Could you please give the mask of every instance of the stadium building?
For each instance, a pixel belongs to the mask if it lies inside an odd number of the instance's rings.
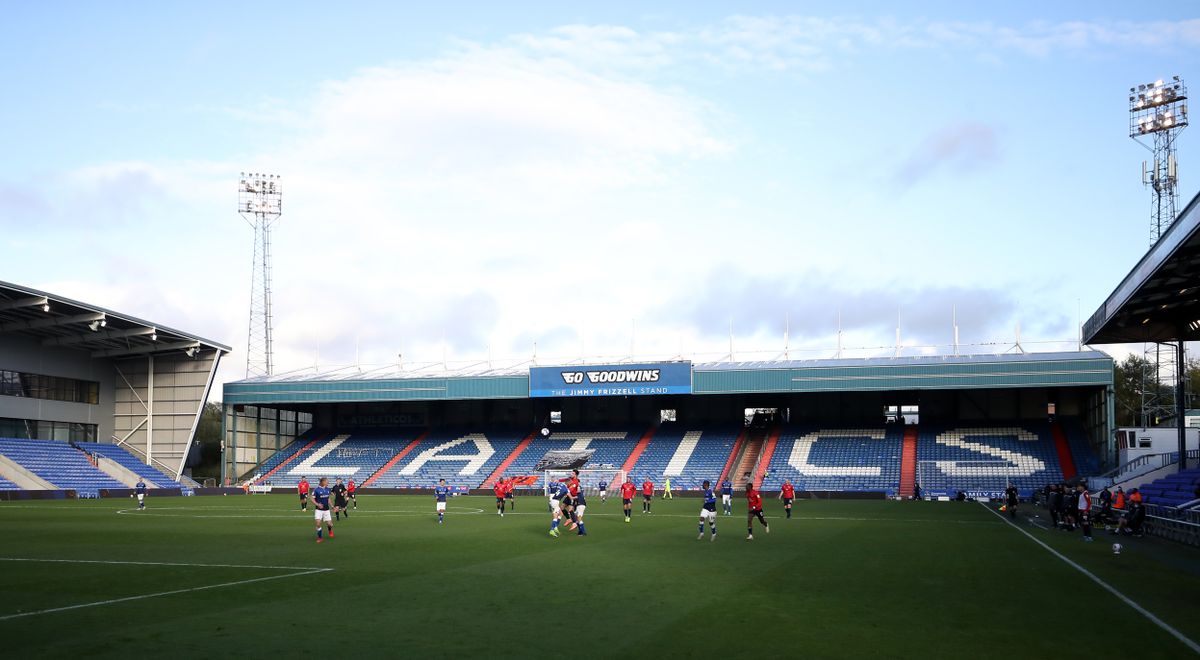
[[[807,492],[907,497],[918,487],[926,494],[951,495],[960,490],[996,493],[1012,482],[1026,493],[1052,482],[1096,473],[1113,457],[1113,360],[1102,352],[1081,352],[749,362],[580,365],[436,373],[344,370],[320,374],[291,374],[227,383],[223,391],[226,477],[257,488],[293,486],[303,475],[352,478],[365,488],[428,488],[440,478],[461,489],[487,488],[500,476],[534,478],[537,464],[551,451],[571,452],[585,468],[604,466],[659,485],[669,477],[676,488],[693,489],[702,481],[729,478],[742,487],[748,472],[761,487],[774,491],[786,478]]]
[[[0,281],[0,490],[76,492],[79,496],[98,496],[102,490],[130,488],[140,476],[156,488],[181,488],[192,484],[187,477],[187,460],[197,425],[221,358],[231,350],[227,346],[160,324],[83,302]]]

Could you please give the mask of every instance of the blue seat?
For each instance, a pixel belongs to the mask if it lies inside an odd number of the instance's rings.
[[[23,466],[31,472],[60,489],[72,489],[85,498],[98,496],[99,490],[126,488],[126,485],[112,478],[92,464],[85,453],[63,441],[0,438],[0,453]]]

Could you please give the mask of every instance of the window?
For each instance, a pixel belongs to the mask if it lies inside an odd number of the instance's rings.
[[[79,403],[98,404],[99,383],[69,378],[26,373],[8,370],[0,370],[0,396],[10,396]]]
[[[97,435],[97,426],[92,424],[8,418],[0,418],[0,437],[27,439],[37,439],[81,442],[95,442]]]
[[[1152,442],[1151,438],[1147,437],[1142,437],[1144,438],[1139,438],[1138,443],[1138,448],[1152,448]]]

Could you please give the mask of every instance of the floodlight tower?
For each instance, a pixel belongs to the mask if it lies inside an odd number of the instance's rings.
[[[247,348],[246,377],[269,376],[273,373],[272,315],[271,304],[270,229],[281,214],[282,183],[279,176],[256,173],[242,173],[239,183],[238,212],[254,230],[251,296]]]
[[[1176,142],[1179,134],[1188,124],[1186,85],[1177,74],[1168,81],[1160,80],[1130,88],[1129,98],[1130,110],[1129,136],[1152,152],[1152,159],[1142,162],[1142,183],[1152,191],[1150,246],[1154,246],[1175,220],[1177,204],[1177,175]],[[1141,425],[1153,426],[1161,419],[1175,414],[1175,388],[1177,352],[1176,347],[1168,343],[1145,344],[1141,391]]]
[[[1177,196],[1177,177],[1176,142],[1178,135],[1188,124],[1186,86],[1179,76],[1175,76],[1169,81],[1160,80],[1130,88],[1130,136],[1153,153],[1152,161],[1143,161],[1143,184],[1152,189],[1151,246],[1155,244],[1175,219]],[[1147,145],[1145,139],[1150,139],[1153,145]]]

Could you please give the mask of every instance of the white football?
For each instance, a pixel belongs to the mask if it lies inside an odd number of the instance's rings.
[[[1113,543],[1112,546],[1113,554],[1120,554],[1122,550],[1122,545],[1119,543]]]

